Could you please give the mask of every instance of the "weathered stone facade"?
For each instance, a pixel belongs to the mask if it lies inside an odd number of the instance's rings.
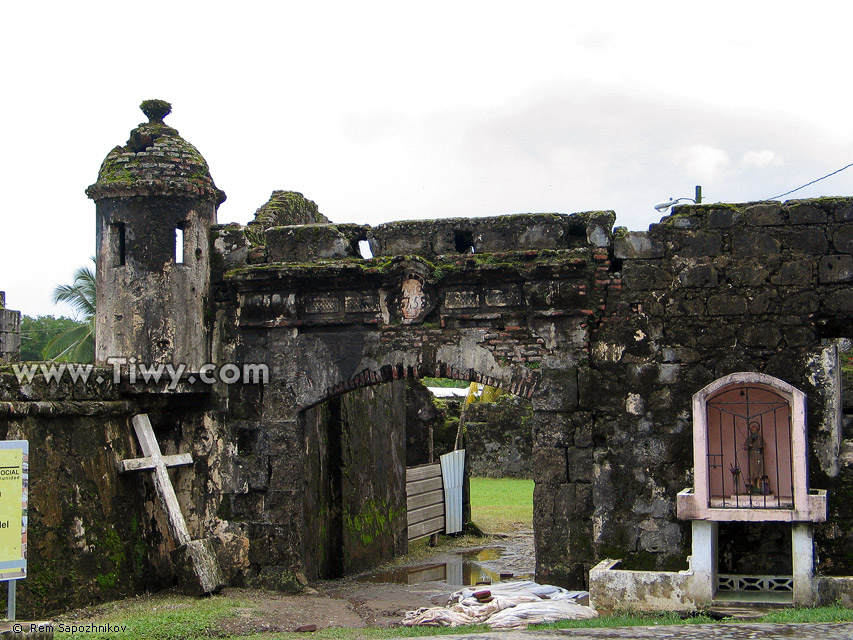
[[[20,352],[20,342],[21,316],[20,312],[6,309],[5,304],[5,293],[0,290],[0,362],[14,362],[19,360]]]
[[[692,483],[691,395],[718,377],[737,371],[766,372],[806,392],[812,485],[830,489],[830,519],[814,528],[821,572],[851,574],[853,469],[842,452],[841,388],[835,340],[853,337],[853,198],[680,207],[647,232],[614,231],[612,211],[392,223],[375,227],[328,223],[302,195],[277,192],[249,227],[213,225],[220,197],[201,158],[167,126],[154,122],[138,127],[125,148],[112,151],[90,192],[98,203],[98,361],[112,355],[190,364],[189,376],[204,362],[267,365],[265,384],[192,384],[142,390],[126,383],[82,397],[93,438],[61,445],[68,457],[104,459],[103,469],[75,468],[68,475],[94,484],[78,499],[89,506],[48,514],[38,502],[53,500],[49,477],[32,473],[33,526],[50,527],[74,567],[92,553],[65,541],[76,529],[74,518],[118,523],[129,590],[139,576],[126,559],[134,547],[129,511],[135,511],[148,545],[147,565],[168,581],[164,554],[170,544],[149,490],[141,503],[129,498],[113,511],[89,503],[113,503],[140,486],[138,477],[102,482],[109,457],[136,456],[126,419],[131,413],[147,411],[168,452],[192,451],[195,464],[176,473],[177,492],[194,537],[213,537],[229,584],[297,588],[309,578],[355,570],[399,551],[399,472],[413,446],[422,458],[424,438],[413,425],[399,382],[433,376],[488,383],[530,401],[534,480],[534,522],[538,580],[575,587],[583,585],[590,567],[604,557],[619,557],[635,568],[683,568],[690,546],[689,527],[675,518],[676,493]],[[38,409],[58,392],[15,383],[5,375],[0,425],[8,434],[51,443],[49,430],[65,428]],[[30,556],[34,572],[49,564],[52,542]],[[175,264],[174,230],[185,230],[184,264]],[[104,398],[128,404],[114,418],[94,404]],[[357,250],[360,241],[370,242],[374,259],[364,260]],[[149,156],[159,150],[171,159],[159,164]]]
[[[465,408],[464,419],[466,459],[467,471],[471,477],[515,478],[533,478],[533,447],[532,426],[533,412],[530,402],[513,395],[503,395],[495,402],[469,404]]]

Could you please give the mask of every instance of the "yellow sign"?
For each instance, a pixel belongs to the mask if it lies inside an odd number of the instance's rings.
[[[26,558],[28,499],[28,441],[0,441],[0,580],[14,580],[26,577]]]
[[[23,475],[23,452],[19,449],[0,449],[0,562],[21,559],[21,530]]]

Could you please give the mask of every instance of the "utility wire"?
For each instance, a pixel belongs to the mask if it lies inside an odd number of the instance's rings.
[[[853,162],[820,178],[814,180],[794,189],[768,199],[769,200],[775,200],[800,190],[806,187],[816,183],[822,180],[832,176],[853,166]]]

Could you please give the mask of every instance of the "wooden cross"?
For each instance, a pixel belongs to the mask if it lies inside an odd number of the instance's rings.
[[[193,462],[190,454],[162,455],[147,414],[139,414],[132,417],[132,423],[145,458],[124,460],[120,464],[120,472],[148,470],[152,472],[156,492],[162,503],[166,514],[169,528],[177,547],[171,554],[179,580],[187,593],[198,595],[215,593],[225,585],[223,574],[210,539],[191,540],[190,536],[167,470],[171,466],[189,465]]]
[[[169,528],[176,544],[180,546],[188,544],[191,539],[173,487],[167,471],[167,467],[193,464],[191,454],[162,455],[147,414],[139,414],[132,417],[132,423],[143,453],[145,457],[125,460],[120,463],[120,472],[151,470],[153,475],[155,490],[162,503],[167,517]]]

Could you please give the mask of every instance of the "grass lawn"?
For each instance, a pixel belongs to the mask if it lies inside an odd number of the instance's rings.
[[[470,478],[470,485],[472,512],[472,521],[485,532],[494,533],[523,529],[532,529],[533,513],[533,495],[534,483],[533,479],[491,478]]]
[[[219,596],[201,599],[170,595],[156,595],[131,599],[93,607],[95,615],[84,620],[66,620],[63,624],[113,624],[126,625],[126,629],[104,633],[85,632],[72,634],[58,633],[57,638],[81,638],[103,640],[208,640],[213,637],[246,640],[259,640],[312,637],[326,639],[360,640],[476,633],[490,630],[484,625],[475,625],[453,628],[444,627],[348,628],[334,628],[322,629],[312,634],[282,632],[270,633],[255,633],[238,637],[222,635],[218,624],[241,610],[254,610],[253,603]],[[681,624],[708,624],[714,621],[701,615],[684,619],[676,614],[640,614],[622,613],[588,620],[566,621],[535,627],[540,629],[608,627],[646,625],[651,626]],[[754,622],[814,623],[821,622],[853,622],[853,610],[838,605],[811,609],[789,609],[772,614]]]

